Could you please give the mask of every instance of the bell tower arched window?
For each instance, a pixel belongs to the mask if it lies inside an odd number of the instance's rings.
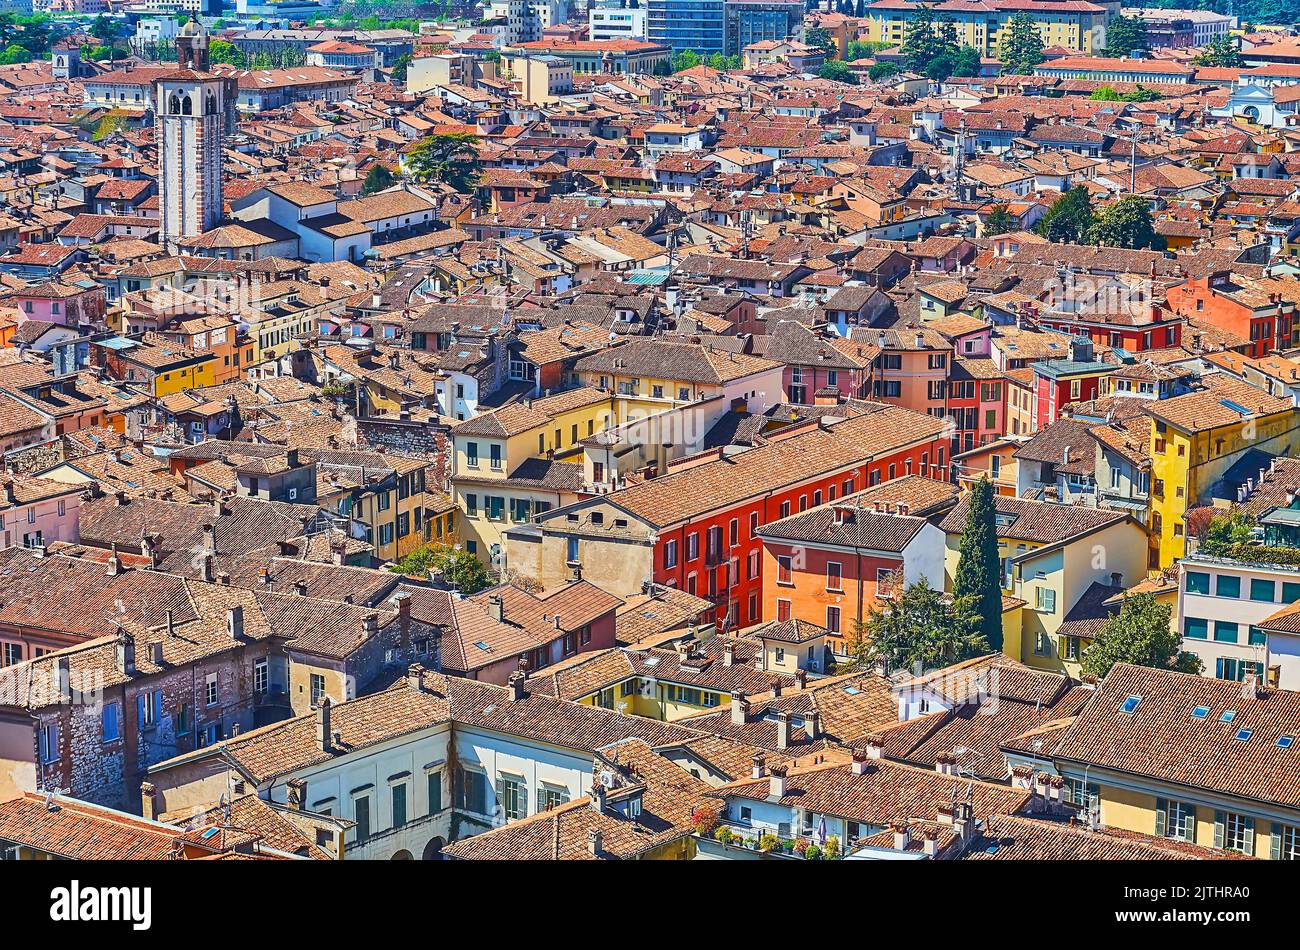
[[[193,104],[191,96],[187,94],[183,97],[181,113],[184,115],[193,115]]]

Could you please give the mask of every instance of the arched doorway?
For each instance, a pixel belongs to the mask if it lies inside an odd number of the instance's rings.
[[[413,860],[413,856],[410,851],[402,849],[393,854],[390,860]]]
[[[441,837],[435,837],[428,842],[423,851],[422,860],[441,860],[441,852],[445,843]]]

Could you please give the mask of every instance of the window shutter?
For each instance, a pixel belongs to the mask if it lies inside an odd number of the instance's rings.
[[[1248,855],[1254,856],[1255,850],[1255,818],[1245,817],[1244,845],[1243,852]]]
[[[495,784],[497,807],[504,819],[505,800],[505,780],[499,776]]]
[[[142,728],[145,723],[145,694],[142,693],[137,695],[137,728]]]
[[[536,790],[536,800],[535,813],[540,813],[546,810],[544,802],[544,790],[540,785]]]
[[[1067,655],[1067,637],[1063,635],[1057,636],[1057,654],[1059,658],[1065,658]]]
[[[1155,836],[1162,837],[1166,835],[1168,817],[1168,803],[1163,799],[1157,799],[1156,815],[1155,822]]]
[[[1284,826],[1277,822],[1271,822],[1270,860],[1281,860],[1281,848]]]
[[[1220,849],[1224,848],[1225,828],[1225,816],[1224,812],[1215,810],[1214,848]]]

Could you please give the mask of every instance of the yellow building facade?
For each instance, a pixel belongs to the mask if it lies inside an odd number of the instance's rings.
[[[948,17],[954,22],[958,43],[976,48],[985,56],[996,56],[1002,31],[1017,12],[1029,13],[1046,46],[1057,46],[1084,53],[1090,53],[1105,46],[1105,30],[1112,13],[1105,7],[1089,3],[1091,10],[1078,3],[1036,3],[1029,9],[1020,4],[1003,6],[995,0],[973,11],[970,4],[951,2],[938,3],[929,8],[933,18]],[[868,7],[863,39],[897,46],[905,41],[908,25],[920,10],[921,4],[902,0],[886,0]]]

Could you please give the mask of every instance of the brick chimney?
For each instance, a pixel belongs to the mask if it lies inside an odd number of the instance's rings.
[[[156,787],[151,783],[145,782],[141,784],[141,793],[142,815],[146,820],[156,820],[157,811],[156,794]]]

